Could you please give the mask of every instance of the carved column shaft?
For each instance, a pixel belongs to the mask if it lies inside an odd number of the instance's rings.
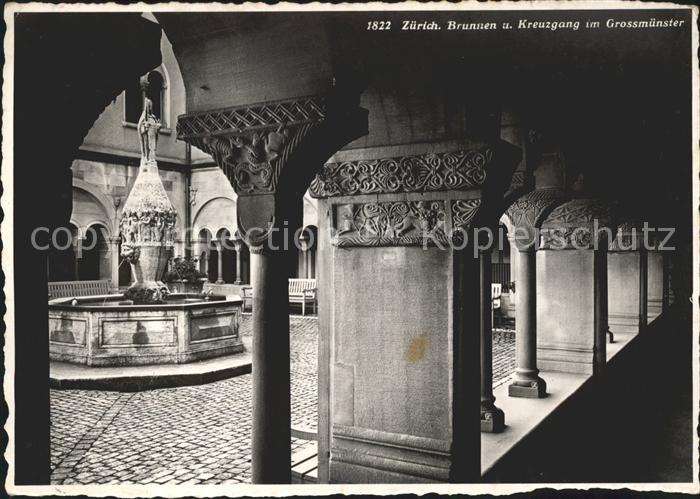
[[[119,252],[119,248],[120,238],[111,238],[109,241],[110,251],[111,273],[111,286],[113,291],[118,290],[119,284],[119,267],[120,263]]]
[[[223,246],[221,242],[217,242],[216,246],[217,252],[217,271],[218,277],[215,284],[224,284],[223,273]]]
[[[236,253],[236,275],[234,284],[238,285],[242,283],[241,276],[241,258],[242,242],[239,240],[234,240],[234,246]]]
[[[608,326],[607,261],[607,249],[594,250],[594,262],[593,266],[594,278],[594,315],[595,319],[594,330],[594,347],[593,374],[600,374],[604,369],[607,359],[606,351]]]
[[[290,351],[289,328],[287,285],[287,273],[282,265],[283,261],[279,254],[265,254],[251,247],[251,279],[255,284],[252,309],[253,319],[253,349],[252,370],[253,388],[252,473],[252,483],[291,483],[291,418],[289,357]]]
[[[639,256],[640,265],[639,278],[640,278],[639,285],[639,330],[640,334],[647,326],[648,312],[648,251],[645,245],[640,243]]]
[[[501,432],[504,428],[504,412],[495,406],[495,398],[493,394],[492,351],[492,309],[493,303],[491,285],[491,249],[480,252],[480,305],[481,367],[481,432]]]
[[[537,366],[537,327],[536,322],[537,310],[536,293],[536,250],[532,246],[519,251],[519,259],[516,278],[516,295],[517,299],[516,312],[516,369],[513,383],[509,387],[509,396],[541,398],[546,394],[546,383],[539,375],[539,370]]]
[[[327,111],[324,99],[313,97],[266,103],[183,116],[178,120],[178,137],[197,146],[212,155],[231,183],[238,196],[237,209],[239,231],[251,251],[251,280],[253,284],[253,400],[252,483],[291,483],[289,333],[288,304],[289,250],[267,247],[269,237],[282,228],[282,224],[298,207],[301,214],[302,196],[315,172],[332,154],[351,141],[367,133],[367,113],[359,107],[357,95],[348,101],[339,87],[335,87],[327,99],[334,104]],[[285,227],[292,233],[296,227]]]

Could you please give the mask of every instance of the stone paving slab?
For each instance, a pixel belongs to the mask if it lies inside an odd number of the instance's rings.
[[[251,483],[250,458],[252,377],[249,373],[236,377],[201,385],[157,389],[131,393],[79,390],[51,390],[51,449],[52,483],[77,484],[220,484]],[[316,317],[291,316],[291,351],[292,427],[315,431],[317,424],[317,346],[318,328]],[[506,381],[512,371],[510,358],[514,358],[513,334],[494,334],[494,384]],[[295,456],[306,451],[316,442],[292,437],[291,444]],[[245,313],[241,321],[241,333],[245,343],[251,340],[251,316]]]

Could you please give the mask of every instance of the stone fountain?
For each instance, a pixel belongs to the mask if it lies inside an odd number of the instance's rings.
[[[125,297],[137,304],[162,303],[169,290],[160,280],[165,270],[173,245],[175,224],[177,215],[166,193],[160,178],[156,158],[156,151],[160,121],[152,114],[152,102],[144,96],[144,109],[137,126],[141,141],[141,156],[139,173],[122,211],[120,226],[122,241],[122,256],[130,263],[135,281],[125,293]]]
[[[156,151],[160,122],[153,114],[151,101],[144,96],[144,105],[138,128],[141,144],[140,170],[123,208],[120,220],[120,231],[122,239],[122,255],[131,266],[134,283],[122,294],[54,299],[49,304],[49,335],[51,360],[101,366],[183,363],[238,353],[244,349],[239,333],[239,324],[242,302],[239,297],[196,294],[172,294],[161,280],[173,246],[176,212],[168,198],[159,176],[156,158]]]

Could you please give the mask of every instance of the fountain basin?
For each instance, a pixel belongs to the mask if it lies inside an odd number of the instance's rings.
[[[239,325],[242,302],[238,297],[227,297],[220,295],[205,296],[198,294],[170,294],[163,304],[134,305],[121,294],[56,299],[49,302],[49,339],[51,360],[98,366],[117,366],[163,364],[182,364],[241,352],[244,348],[239,333]]]

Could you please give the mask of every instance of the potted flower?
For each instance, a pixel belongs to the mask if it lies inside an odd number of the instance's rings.
[[[184,293],[201,293],[203,284],[206,280],[206,275],[198,270],[198,261],[196,258],[184,257],[173,257],[170,262],[169,269],[164,276],[163,280],[167,283],[171,292]]]

